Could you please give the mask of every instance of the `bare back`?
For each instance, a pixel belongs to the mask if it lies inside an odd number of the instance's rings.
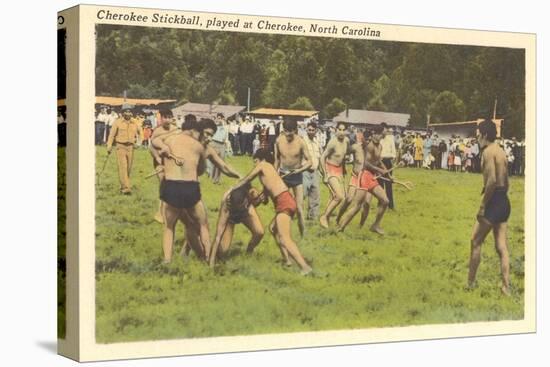
[[[282,135],[277,138],[276,142],[277,150],[277,159],[279,163],[279,167],[290,170],[300,168],[302,164],[302,160],[304,157],[304,149],[305,143],[301,137],[296,135],[293,139],[289,142],[285,136]]]
[[[280,194],[288,190],[288,188],[275,169],[274,166],[267,162],[260,162],[259,165],[259,177],[260,181],[264,187],[271,197],[275,198]]]
[[[164,159],[165,173],[165,178],[168,180],[174,180],[197,181],[198,177],[197,173],[200,162],[205,159],[205,147],[197,141],[197,140],[186,134],[176,134],[166,139],[165,143],[170,149],[172,157]],[[183,163],[179,166],[174,158],[176,158]]]

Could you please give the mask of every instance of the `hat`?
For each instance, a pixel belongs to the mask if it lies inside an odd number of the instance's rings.
[[[121,109],[122,111],[129,110],[131,111],[133,108],[130,104],[123,103]]]

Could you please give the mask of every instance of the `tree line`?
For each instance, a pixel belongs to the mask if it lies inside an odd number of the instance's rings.
[[[429,114],[431,123],[465,121],[492,115],[494,102],[498,100],[496,117],[505,118],[503,136],[525,137],[525,54],[524,49],[397,42],[208,31],[107,25],[98,25],[96,29],[96,95],[120,96],[126,89],[128,98],[168,98],[187,102],[247,105],[248,87],[251,94],[251,107],[294,108],[320,111],[321,118],[331,118],[347,108],[406,113],[411,115],[410,126],[425,126]]]

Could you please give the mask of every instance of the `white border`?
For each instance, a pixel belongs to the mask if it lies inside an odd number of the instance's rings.
[[[3,296],[0,333],[5,346],[0,361],[7,365],[73,366],[74,363],[55,354],[56,314],[56,220],[55,149],[56,133],[49,122],[55,118],[56,53],[55,18],[57,11],[74,5],[74,1],[36,2],[7,2],[3,8],[3,49],[11,51],[3,58],[2,79],[7,87],[3,88],[3,96],[8,98],[7,115],[30,115],[25,132],[24,149],[20,138],[12,136],[3,140],[3,152],[17,153],[17,160],[6,159],[3,169],[6,174],[0,184],[3,194],[4,224],[2,242],[4,251],[2,271]],[[94,364],[94,366],[169,366],[182,364],[208,366],[242,366],[307,363],[333,366],[342,362],[355,364],[444,366],[485,365],[516,366],[526,364],[543,365],[547,358],[547,348],[550,341],[544,308],[548,293],[545,289],[548,275],[543,266],[550,260],[543,245],[537,254],[538,306],[538,334],[497,337],[449,339],[425,342],[376,344],[344,347],[214,355]],[[538,33],[538,64],[543,66],[543,59],[548,60],[550,34],[545,13],[538,2],[527,0],[516,2],[465,0],[453,3],[395,0],[391,2],[358,2],[342,0],[336,4],[320,2],[314,5],[283,0],[274,2],[248,1],[233,2],[209,0],[190,3],[171,1],[120,1],[95,1],[133,6],[187,9],[231,13],[258,14],[365,21],[386,23],[532,32]],[[538,240],[540,244],[548,243],[547,230],[544,225],[542,211],[549,199],[544,189],[538,191]],[[540,101],[548,100],[545,75],[544,68],[538,67],[538,97]],[[549,184],[541,158],[538,163],[538,188],[545,188]],[[537,137],[540,142],[550,138],[546,124],[539,123]],[[28,218],[29,205],[22,205],[22,198],[32,198],[33,209],[32,226],[23,218]],[[541,103],[537,106],[539,122],[547,120],[547,108]],[[31,170],[20,162],[33,162]],[[541,157],[545,145],[539,145],[538,152]]]
[[[93,143],[93,129],[80,129],[79,140],[80,180],[79,187],[80,203],[79,207],[80,249],[79,267],[80,275],[80,361],[134,358],[258,350],[396,341],[421,340],[448,337],[490,335],[535,332],[535,292],[534,288],[535,260],[534,222],[533,218],[534,202],[534,174],[532,162],[535,145],[534,86],[534,64],[535,36],[531,34],[477,31],[400,26],[368,23],[370,27],[380,30],[383,41],[396,41],[526,48],[526,135],[527,151],[526,186],[525,235],[525,320],[459,324],[453,324],[338,331],[331,331],[186,339],[129,343],[95,344],[95,164],[95,147]],[[273,23],[284,23],[288,20],[307,29],[312,20],[294,18],[290,19],[244,15],[196,13],[185,11],[97,6],[81,6],[80,11],[80,64],[79,113],[81,126],[92,125],[95,95],[95,24],[118,24],[134,26],[139,24],[127,21],[100,21],[96,16],[100,10],[121,14],[133,13],[152,18],[154,13],[191,16],[199,15],[203,23],[207,17],[228,20],[241,19],[241,26],[248,20],[256,24],[258,20],[266,19]],[[317,20],[313,22],[326,25],[337,24],[340,28],[345,25],[358,26],[347,22]],[[149,22],[148,26],[190,28],[186,26],[155,25]],[[267,33],[289,34],[285,32],[261,31]],[[240,32],[248,31],[242,28]]]

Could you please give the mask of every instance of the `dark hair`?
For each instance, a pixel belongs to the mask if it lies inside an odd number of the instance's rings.
[[[197,124],[197,130],[201,133],[206,129],[212,129],[214,133],[217,131],[217,126],[215,122],[211,119],[207,118],[202,118]]]
[[[173,112],[169,109],[161,109],[159,112],[161,117],[166,118],[172,118],[173,116]]]
[[[272,164],[274,164],[274,158],[272,153],[268,150],[264,148],[260,148],[254,153],[253,158],[254,159],[264,160]]]
[[[381,123],[380,125],[374,126],[373,129],[373,133],[376,134],[381,134],[383,132],[384,126],[383,127]]]
[[[347,129],[347,127],[345,123],[343,122],[338,122],[336,126],[336,129],[338,129],[340,125],[341,125],[345,126],[343,127]]]
[[[381,122],[380,125],[381,126],[384,128],[388,128],[386,127],[388,126],[386,122]]]
[[[251,183],[247,183],[242,186],[236,189],[231,191],[227,199],[228,208],[232,215],[231,215],[235,219],[239,219],[247,215],[248,208],[249,202],[248,197],[248,193],[251,188]]]
[[[220,112],[219,111],[216,115],[216,117],[218,117],[225,118],[224,114]]]
[[[307,126],[308,127],[312,127],[316,129],[317,129],[317,123],[313,121],[312,121],[308,123]]]
[[[297,122],[294,120],[285,119],[283,123],[283,129],[287,131],[296,131],[297,129]]]
[[[187,114],[184,118],[184,122],[182,123],[181,128],[183,131],[195,129],[197,129],[197,120],[195,115],[191,114]]]
[[[481,136],[485,136],[486,139],[491,142],[494,142],[497,136],[496,124],[492,121],[490,119],[486,119],[478,125],[478,129]]]

